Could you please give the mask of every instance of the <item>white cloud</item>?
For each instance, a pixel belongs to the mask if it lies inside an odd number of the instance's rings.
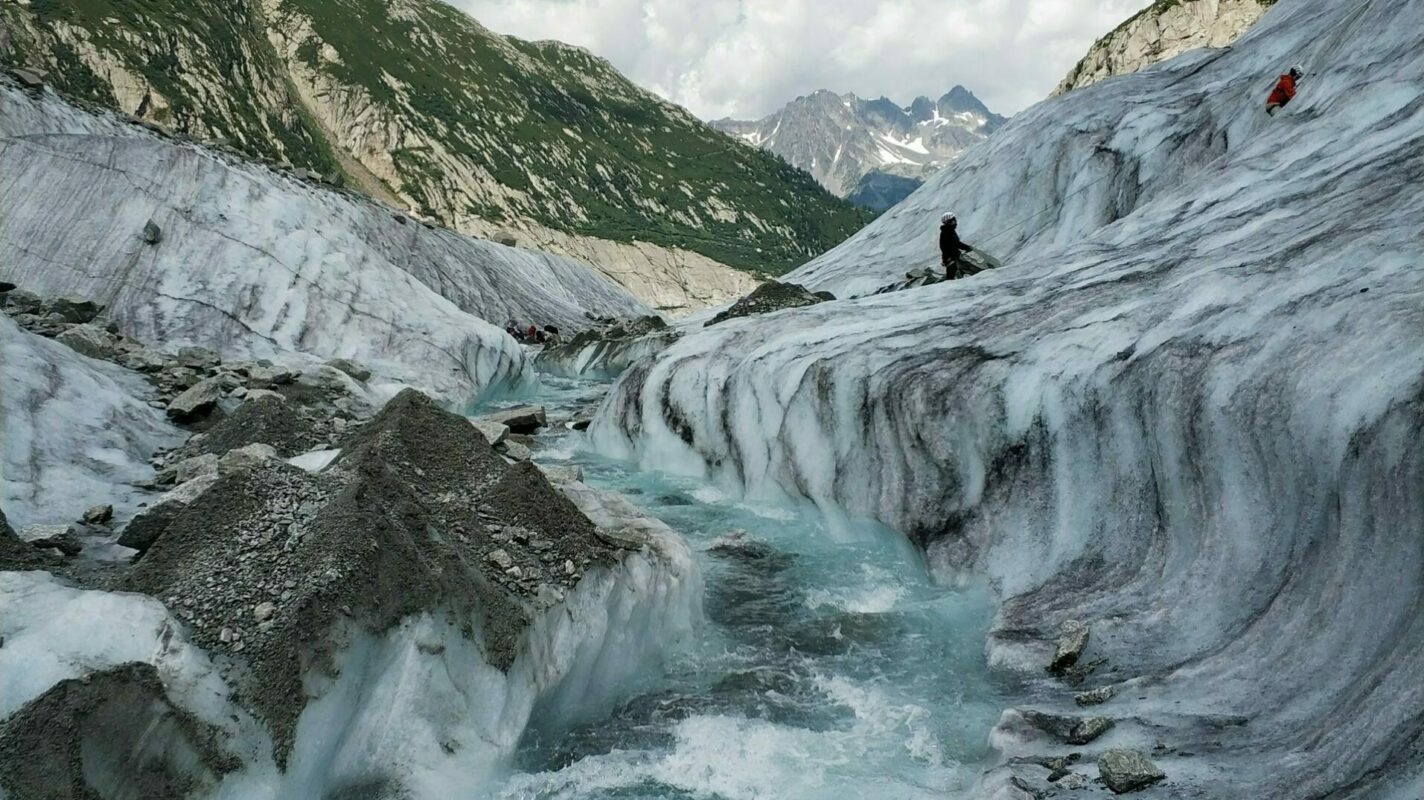
[[[450,0],[491,29],[530,39],[557,39],[583,46],[606,58],[631,79],[705,117],[762,117],[795,97],[822,88],[869,97],[884,95],[904,104],[917,95],[938,96],[957,83],[965,85],[996,111],[1012,114],[1043,98],[1096,38],[1148,3],[1143,0],[733,0]]]

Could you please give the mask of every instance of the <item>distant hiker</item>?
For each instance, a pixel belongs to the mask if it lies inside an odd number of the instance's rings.
[[[942,255],[942,264],[946,271],[946,280],[953,280],[958,277],[960,269],[960,261],[962,253],[971,252],[973,248],[961,242],[957,233],[957,217],[951,213],[947,213],[942,216],[939,241]]]
[[[1297,89],[1297,83],[1304,75],[1303,67],[1298,65],[1291,68],[1289,72],[1280,76],[1276,86],[1267,99],[1266,111],[1268,115],[1274,116],[1275,112],[1289,103],[1295,96]]]
[[[518,326],[513,320],[509,320],[505,327],[505,332],[513,338],[517,340],[522,340],[523,336],[522,332]]]
[[[537,341],[538,331],[537,325],[531,324],[527,330],[526,335],[526,341],[533,342]]]

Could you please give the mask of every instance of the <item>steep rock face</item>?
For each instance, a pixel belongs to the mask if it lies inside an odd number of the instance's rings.
[[[141,340],[211,347],[230,357],[274,357],[297,353],[321,359],[348,357],[374,368],[383,378],[421,386],[460,400],[493,385],[521,380],[527,365],[517,345],[497,327],[510,318],[581,331],[595,317],[646,313],[646,306],[570,259],[478,241],[422,225],[360,196],[320,187],[191,143],[172,141],[103,113],[88,113],[48,94],[36,95],[0,81],[0,217],[5,221],[0,246],[0,276],[44,296],[75,295],[99,300],[127,333]],[[143,232],[151,222],[162,232],[158,242],[146,242]]]
[[[1258,21],[1276,0],[1156,0],[1152,4],[1097,41],[1054,90],[1051,97],[1088,86],[1110,77],[1132,73],[1197,48],[1228,46]]]
[[[1093,713],[1115,721],[1104,746],[1149,752],[1168,779],[1144,797],[1410,797],[1420,777],[1421,694],[1424,537],[1424,317],[1419,309],[1424,115],[1424,7],[1409,0],[1376,0],[1370,4],[1282,3],[1231,50],[1188,54],[1160,68],[1069,94],[1028,111],[890,215],[842,248],[787,278],[838,291],[924,252],[935,206],[965,209],[967,235],[1017,223],[1005,268],[954,283],[801,309],[696,331],[624,376],[592,429],[604,449],[672,467],[694,464],[749,491],[809,498],[830,509],[885,520],[919,542],[943,580],[986,573],[1003,600],[988,649],[991,666],[1016,673],[1028,700],[1059,716],[1078,714],[1073,688],[1046,674],[1062,623],[1078,619],[1092,632],[1073,674],[1115,689]],[[1284,118],[1264,119],[1244,75],[1269,72],[1285,52],[1332,63]],[[1001,755],[1000,779],[1036,747],[1008,715],[990,739]]]
[[[888,99],[866,100],[851,94],[838,95],[825,90],[798,98],[776,113],[758,121],[718,120],[710,124],[752,145],[767,149],[809,172],[831,192],[842,197],[850,195],[865,176],[874,170],[921,180],[955,159],[962,151],[991,135],[1006,119],[990,111],[966,88],[957,85],[936,102],[921,96],[907,107],[900,107]]]
[[[251,2],[57,3],[46,1],[0,7],[7,34],[2,54],[6,63],[42,65],[60,88],[191,135],[224,139],[245,152],[340,177],[378,198],[468,233],[485,234],[493,227],[529,231],[539,244],[551,230],[563,238],[556,252],[608,261],[600,266],[611,275],[629,274],[630,289],[649,281],[659,288],[643,295],[656,305],[697,307],[706,295],[721,301],[728,266],[773,275],[840,241],[867,219],[863,213],[828,195],[804,174],[753,148],[727,147],[725,140],[683,110],[635,87],[599,58],[560,43],[532,43],[495,35],[449,5],[433,0],[255,0]],[[664,285],[663,263],[692,270],[685,280]]]

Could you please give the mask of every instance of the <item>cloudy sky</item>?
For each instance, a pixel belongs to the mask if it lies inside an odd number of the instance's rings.
[[[703,118],[764,116],[795,97],[821,88],[873,97],[885,95],[905,105],[917,94],[937,97],[958,82],[973,90],[994,111],[1012,114],[1043,98],[1095,40],[1151,0],[450,0],[492,29],[526,38],[551,38],[581,45],[606,58],[636,82],[687,107]]]

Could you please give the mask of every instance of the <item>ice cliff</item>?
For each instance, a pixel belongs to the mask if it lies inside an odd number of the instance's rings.
[[[170,139],[104,112],[79,109],[52,95],[26,92],[7,80],[0,84],[0,278],[42,295],[78,295],[103,302],[126,333],[143,340],[214,347],[228,356],[263,357],[303,354],[320,358],[347,357],[371,365],[380,376],[459,398],[526,376],[527,365],[516,344],[499,330],[508,319],[577,331],[589,325],[589,317],[647,313],[646,307],[581,264],[563,258],[475,240],[431,227],[356,195],[319,186],[190,142]]]
[[[1018,674],[1024,705],[993,734],[1004,772],[1020,768],[1019,756],[1066,752],[1021,730],[1022,710],[1076,714],[1070,691],[1043,673],[1059,623],[1080,618],[1093,632],[1088,654],[1107,663],[1083,687],[1112,686],[1117,695],[1099,710],[1117,725],[1089,748],[1124,746],[1154,751],[1170,782],[1144,793],[1162,797],[1415,797],[1424,774],[1417,752],[1424,732],[1424,627],[1416,610],[1424,598],[1424,271],[1424,6],[1409,0],[1341,2],[1282,2],[1230,50],[1194,52],[1151,71],[1106,81],[1031,108],[849,242],[786,278],[842,297],[868,294],[933,259],[937,214],[956,210],[964,237],[1006,257],[1005,268],[962,281],[727,322],[689,335],[623,377],[593,427],[600,446],[662,467],[703,472],[746,491],[808,498],[834,512],[879,518],[920,542],[941,579],[987,573],[1002,602],[988,652],[994,666]],[[1298,60],[1313,72],[1286,114],[1270,120],[1260,107],[1277,73]]]

